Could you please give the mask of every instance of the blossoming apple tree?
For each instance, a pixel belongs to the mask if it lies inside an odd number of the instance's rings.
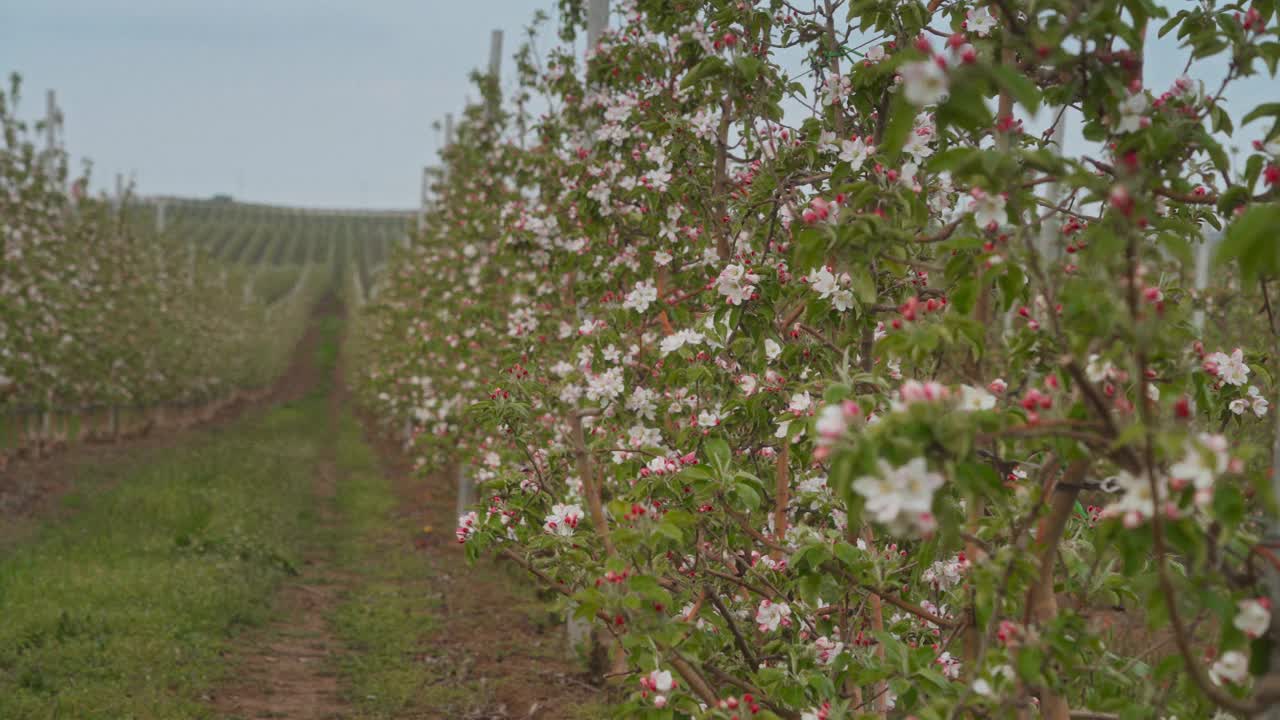
[[[1231,95],[1240,78],[1274,75],[1280,56],[1274,2],[1185,4],[930,0],[624,2],[584,63],[571,46],[587,15],[579,1],[560,1],[562,49],[521,52],[518,90],[503,100],[490,77],[446,153],[437,206],[361,323],[365,398],[388,418],[412,423],[419,463],[429,470],[460,462],[481,485],[482,504],[461,517],[456,537],[472,553],[498,553],[520,564],[601,629],[616,673],[631,677],[620,715],[662,718],[1252,717],[1280,698],[1270,610],[1278,570],[1271,475],[1277,333],[1268,286],[1280,272],[1276,241],[1280,103]],[[1145,40],[1158,35],[1177,38],[1187,72],[1168,88],[1144,83]],[[1194,257],[1207,235],[1223,229],[1212,284],[1195,286]],[[1083,141],[1062,151],[1059,117],[1081,117]],[[1230,154],[1230,136],[1240,124],[1263,128],[1258,142]],[[1208,83],[1197,68],[1226,67]]]
[[[18,115],[20,81],[15,75],[0,97],[0,275],[0,417],[17,407],[42,409],[108,405],[134,406],[206,400],[240,386],[263,385],[279,372],[306,320],[306,303],[268,319],[258,304],[246,304],[220,284],[216,274],[193,262],[187,245],[145,234],[106,201],[87,196],[88,176],[69,177],[67,152],[58,147],[40,147],[33,127]]]

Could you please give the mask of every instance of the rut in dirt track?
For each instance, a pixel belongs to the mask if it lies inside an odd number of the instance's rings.
[[[290,720],[332,720],[347,716],[348,710],[335,669],[335,660],[344,650],[329,620],[350,580],[335,569],[333,546],[324,543],[304,549],[300,580],[286,584],[275,601],[282,620],[258,633],[237,651],[232,682],[212,696],[214,710],[229,718],[286,718]],[[341,305],[330,296],[317,305],[306,342],[299,348],[277,402],[300,398],[323,383],[325,371],[318,364],[319,324],[326,318],[343,316]],[[323,530],[333,529],[340,521],[334,509],[338,478],[332,442],[325,442],[314,471],[312,487],[318,520]],[[327,392],[328,410],[323,435],[330,438],[335,434],[345,398],[336,367]]]

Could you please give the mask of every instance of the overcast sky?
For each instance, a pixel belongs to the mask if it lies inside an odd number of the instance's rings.
[[[43,116],[45,89],[54,88],[66,118],[66,143],[73,156],[93,159],[96,188],[114,184],[115,172],[135,173],[139,193],[205,196],[220,192],[262,202],[335,207],[415,207],[421,166],[433,158],[440,138],[430,126],[446,112],[458,110],[472,91],[466,75],[487,63],[491,29],[504,28],[510,51],[538,8],[552,8],[553,0],[45,0],[0,0],[0,73],[20,72],[24,78],[24,117]]]
[[[433,161],[441,135],[430,126],[447,112],[458,110],[471,93],[468,71],[486,64],[491,29],[505,29],[507,58],[537,9],[553,10],[553,0],[0,0],[0,72],[20,71],[25,80],[24,117],[43,115],[45,89],[55,89],[66,118],[65,142],[74,157],[92,158],[97,189],[113,185],[116,172],[136,175],[138,193],[204,196],[225,192],[246,200],[303,206],[408,208],[417,206],[421,165]],[[1159,93],[1181,72],[1184,55],[1170,40],[1150,40],[1147,84]],[[1278,96],[1267,79],[1257,78],[1238,85],[1228,97],[1228,108],[1245,107]],[[1202,64],[1193,72],[1215,87],[1223,68]],[[1258,122],[1235,141],[1242,145],[1264,129]],[[1068,128],[1069,147],[1079,130]]]

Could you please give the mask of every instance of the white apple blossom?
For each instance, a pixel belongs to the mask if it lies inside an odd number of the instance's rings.
[[[1261,637],[1269,628],[1271,617],[1271,612],[1269,608],[1269,599],[1265,598],[1258,599],[1250,598],[1237,602],[1238,613],[1233,620],[1233,626],[1251,638]]]
[[[705,336],[695,330],[683,329],[663,338],[660,344],[660,350],[665,355],[675,351],[686,345],[697,345],[705,342]]]
[[[1239,685],[1244,684],[1249,677],[1248,658],[1242,652],[1231,650],[1223,653],[1214,663],[1209,670],[1210,678],[1217,684],[1229,683]]]
[[[724,296],[729,304],[736,306],[751,298],[755,291],[754,283],[759,281],[759,276],[748,271],[743,265],[737,264],[727,265],[717,278],[716,283],[717,291]]]
[[[473,536],[478,529],[479,518],[476,512],[472,511],[464,514],[459,517],[455,535],[459,543],[464,543]]]
[[[661,693],[668,693],[673,689],[674,685],[673,677],[670,671],[665,671],[655,670],[650,672],[649,677],[650,687],[654,690]]]
[[[1103,513],[1106,517],[1121,517],[1126,527],[1136,527],[1154,515],[1156,504],[1156,498],[1153,494],[1151,483],[1145,476],[1136,476],[1122,469],[1117,475],[1106,479],[1102,487],[1110,492],[1123,492],[1120,500],[1108,506]],[[1160,501],[1164,500],[1163,483],[1157,483],[1156,488],[1161,494]]]
[[[807,391],[794,394],[790,399],[788,407],[788,411],[798,415],[807,413],[812,406],[812,397]]]
[[[602,373],[587,377],[586,397],[592,401],[609,401],[621,395],[625,389],[623,370],[621,367],[614,367]]]
[[[917,456],[898,468],[883,459],[878,460],[879,474],[859,477],[853,484],[853,489],[865,498],[867,510],[879,523],[895,527],[923,526],[927,524],[926,518],[930,519],[934,492],[944,484],[944,478],[938,473],[930,471],[924,458]]]
[[[545,517],[543,526],[546,533],[563,537],[572,536],[582,516],[582,509],[577,505],[554,504],[551,513]]]
[[[968,210],[973,214],[975,222],[981,229],[993,225],[998,226],[1007,222],[1006,201],[1004,195],[988,193],[977,188],[971,192],[971,200]]]
[[[969,10],[966,14],[966,29],[977,34],[982,37],[986,37],[997,25],[996,19],[987,7],[981,7]]]
[[[856,171],[860,169],[871,150],[861,137],[851,140],[843,140],[841,143],[841,150],[837,158],[844,162],[849,163],[852,170]]]
[[[902,79],[904,96],[908,102],[918,107],[937,103],[946,98],[949,87],[949,80],[944,69],[933,60],[923,60],[905,64],[898,70]]]
[[[843,436],[849,426],[844,409],[838,405],[827,405],[822,408],[815,423],[815,428],[821,438],[831,440]]]
[[[636,285],[634,289],[627,295],[622,306],[626,309],[634,310],[641,313],[645,312],[651,304],[657,300],[657,290],[655,285],[649,281],[642,281]]]
[[[781,345],[771,338],[764,341],[764,347],[766,358],[771,361],[777,359],[781,354],[782,350]]]
[[[1248,389],[1246,397],[1233,399],[1228,406],[1231,411],[1237,415],[1242,415],[1247,409],[1252,411],[1256,417],[1263,417],[1267,414],[1269,407],[1269,402],[1261,393],[1256,386],[1250,385]]]
[[[759,604],[755,617],[755,621],[760,632],[771,632],[777,630],[779,626],[786,626],[790,624],[791,609],[787,603],[781,602],[775,602],[765,599]]]
[[[986,390],[967,385],[963,385],[959,387],[960,393],[959,408],[968,411],[981,411],[993,409],[996,402],[996,397]]]
[[[1193,442],[1189,443],[1183,458],[1169,467],[1169,480],[1175,489],[1189,484],[1205,495],[1198,500],[1202,502],[1209,500],[1208,494],[1218,476],[1226,472],[1230,461],[1229,454],[1229,444],[1225,436],[1206,433],[1200,433]]]
[[[814,648],[816,652],[818,662],[823,665],[830,665],[844,649],[844,643],[836,639],[832,639],[825,636],[821,636],[814,641]]]
[[[720,424],[721,418],[718,412],[710,410],[704,410],[699,412],[697,419],[697,425],[704,428],[714,428]]]
[[[933,153],[933,148],[930,144],[934,138],[935,133],[933,124],[927,114],[922,114],[924,121],[919,123],[908,135],[902,150],[909,154],[918,162],[930,157]]]
[[[1248,380],[1250,369],[1244,361],[1242,348],[1236,348],[1230,355],[1220,352],[1213,353],[1206,357],[1205,361],[1213,366],[1217,377],[1227,384],[1236,386],[1244,385]]]
[[[1099,354],[1093,354],[1088,357],[1085,373],[1090,382],[1097,383],[1113,377],[1115,372],[1113,364],[1109,361],[1104,360]]]
[[[823,298],[827,298],[839,288],[835,275],[824,266],[812,269],[806,276],[811,288]]]
[[[1130,133],[1135,132],[1141,128],[1144,114],[1148,109],[1149,103],[1145,92],[1140,91],[1129,95],[1119,104],[1120,118],[1116,130],[1120,133]]]

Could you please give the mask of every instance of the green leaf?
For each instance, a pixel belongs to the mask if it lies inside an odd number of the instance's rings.
[[[1216,263],[1223,264],[1234,260],[1238,262],[1245,282],[1251,282],[1261,275],[1273,275],[1280,271],[1280,244],[1277,240],[1277,232],[1280,227],[1280,204],[1264,204],[1250,207],[1228,227],[1225,237],[1216,254]]]
[[[735,61],[735,65],[740,73],[748,83],[754,83],[758,75],[763,64],[759,58],[749,55],[740,55]]]
[[[1242,118],[1241,125],[1246,125],[1255,120],[1263,117],[1272,116],[1280,117],[1280,103],[1264,103],[1256,107]]]
[[[890,120],[885,130],[881,146],[890,157],[902,150],[908,136],[914,127],[917,109],[907,101],[900,94],[894,98],[890,114]]]
[[[728,467],[730,460],[731,452],[727,442],[721,438],[713,438],[706,441],[705,448],[708,457],[712,465],[722,473]]]
[[[1037,112],[1040,104],[1041,94],[1034,82],[1024,75],[1005,65],[996,65],[991,69],[997,83],[1002,89],[1008,92],[1011,97],[1033,114]]]
[[[740,480],[735,485],[735,494],[745,507],[750,510],[754,510],[760,507],[762,499],[760,494],[750,482]]]

